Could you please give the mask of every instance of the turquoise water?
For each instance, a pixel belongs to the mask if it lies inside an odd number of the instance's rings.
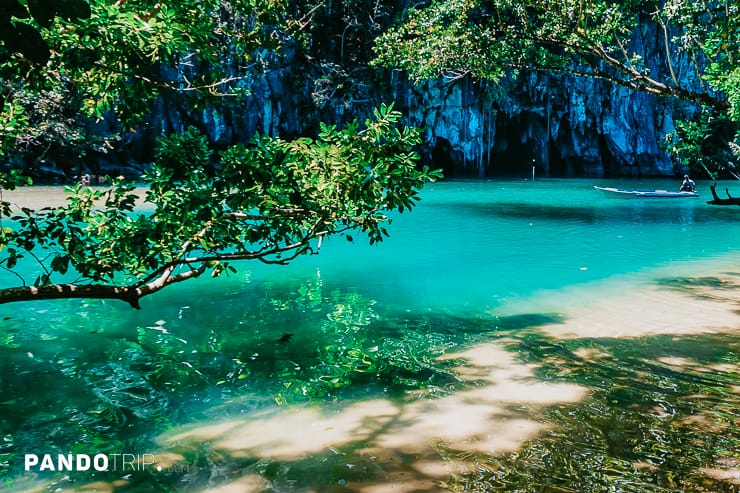
[[[683,269],[685,263],[733,253],[740,249],[740,226],[737,208],[723,208],[707,205],[703,199],[647,200],[621,200],[604,198],[587,180],[537,180],[497,182],[449,182],[430,185],[424,192],[422,202],[413,213],[397,217],[391,227],[391,237],[378,247],[348,246],[340,239],[326,243],[321,256],[304,259],[284,272],[260,270],[258,275],[288,278],[295,275],[310,275],[319,269],[323,278],[344,285],[356,287],[384,304],[396,304],[412,310],[471,310],[494,309],[509,300],[528,297],[541,290],[559,288],[657,268]],[[665,188],[671,185],[665,181],[615,182],[601,180],[600,184]]]
[[[452,181],[428,185],[422,193],[422,202],[412,213],[394,216],[389,239],[373,248],[358,236],[353,243],[337,238],[324,242],[320,255],[301,258],[289,266],[241,265],[239,273],[229,278],[184,283],[142,300],[141,312],[114,301],[55,301],[0,306],[0,391],[0,479],[19,491],[32,486],[50,490],[100,479],[114,481],[123,475],[35,473],[23,471],[24,453],[103,453],[160,451],[162,433],[182,426],[236,416],[246,417],[277,408],[320,402],[342,405],[380,396],[404,402],[421,387],[429,398],[452,394],[464,385],[434,358],[490,339],[492,326],[523,342],[512,351],[521,358],[546,362],[553,355],[534,349],[528,335],[516,331],[549,316],[548,302],[554,293],[567,292],[578,298],[605,298],[618,289],[669,276],[685,276],[713,264],[731,266],[740,250],[740,208],[707,206],[709,192],[699,183],[700,199],[611,200],[592,188],[594,184],[647,189],[673,186],[663,181],[632,182],[567,180],[526,181]],[[167,490],[200,491],[231,478],[214,472],[225,467],[266,477],[270,485],[259,491],[333,491],[346,483],[330,467],[320,481],[312,471],[334,462],[333,455],[315,454],[269,474],[259,459],[213,459],[195,473],[152,478],[150,473],[134,475],[120,491],[143,491]],[[623,365],[594,367],[602,382],[641,367],[642,340],[636,346],[607,348],[636,359]],[[737,338],[694,341],[705,349],[704,360],[736,362]],[[481,492],[498,483],[489,478],[462,478],[458,485],[478,484]],[[523,304],[530,319],[497,316]],[[683,354],[668,341],[658,341],[666,355]],[[496,467],[523,468],[521,463],[500,459]],[[579,384],[590,381],[580,367],[572,373]],[[380,473],[352,479],[372,484]],[[560,381],[562,374],[541,374],[545,381]],[[184,444],[186,458],[192,462],[199,456]],[[636,407],[643,398],[636,394],[627,398]],[[546,415],[540,420],[557,423],[560,418]],[[681,397],[697,391],[692,386]]]

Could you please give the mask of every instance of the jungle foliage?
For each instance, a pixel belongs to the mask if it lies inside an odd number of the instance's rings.
[[[418,132],[398,126],[401,115],[385,105],[375,112],[375,119],[353,123],[341,129],[326,125],[316,140],[306,138],[289,141],[258,135],[250,145],[237,144],[220,152],[217,164],[210,168],[212,153],[206,137],[194,129],[161,138],[156,161],[143,177],[146,191],[138,193],[134,185],[117,178],[109,189],[96,190],[78,184],[64,207],[15,211],[7,200],[2,203],[4,214],[12,216],[0,233],[2,252],[0,266],[18,276],[22,286],[0,290],[0,302],[63,298],[100,298],[121,299],[139,309],[139,299],[170,284],[194,278],[208,272],[214,276],[235,271],[232,261],[254,259],[269,263],[286,263],[300,255],[318,252],[323,237],[341,233],[351,240],[350,232],[357,229],[368,236],[371,243],[380,242],[386,235],[387,211],[405,211],[414,206],[419,188],[439,175],[427,169],[416,170],[418,156],[412,149],[418,141]],[[26,280],[21,272],[38,272],[34,280]]]
[[[247,1],[221,5],[218,1],[198,0],[170,3],[151,1],[75,1],[57,2],[38,0],[24,4],[9,0],[13,7],[3,11],[0,25],[7,27],[0,44],[0,136],[0,153],[11,154],[18,152],[57,155],[78,143],[78,152],[72,156],[78,159],[90,151],[104,149],[106,145],[99,137],[89,144],[90,127],[104,117],[111,121],[113,113],[118,126],[108,137],[108,147],[116,138],[116,133],[133,128],[150,110],[153,99],[164,93],[176,93],[189,100],[195,111],[214,97],[239,94],[239,79],[224,77],[222,61],[230,58],[243,66],[253,62],[255,48],[277,49],[290,28],[280,19],[280,5],[276,2]],[[22,34],[23,44],[14,40]]]
[[[339,127],[323,125],[316,139],[303,138],[289,141],[257,134],[251,142],[216,150],[196,127],[161,137],[152,168],[143,177],[143,192],[121,178],[112,179],[108,189],[74,188],[66,205],[39,211],[15,208],[2,200],[3,228],[0,234],[0,267],[16,277],[19,285],[0,291],[0,302],[32,299],[82,297],[122,299],[139,308],[139,298],[173,283],[210,273],[232,272],[234,260],[255,259],[283,264],[301,254],[317,252],[324,236],[358,230],[366,233],[372,243],[383,240],[388,211],[411,209],[423,184],[439,176],[432,171],[416,169],[418,132],[400,126],[401,115],[390,106],[375,109],[373,118]],[[169,4],[146,0],[92,1],[83,8],[75,2],[34,2],[13,4],[0,21],[20,33],[32,33],[33,44],[20,45],[6,32],[0,50],[2,150],[36,147],[48,151],[59,145],[68,150],[78,143],[77,159],[94,146],[103,147],[111,143],[90,138],[89,124],[104,117],[117,123],[109,139],[142,121],[159,95],[173,92],[188,100],[192,111],[200,111],[215,98],[237,98],[246,91],[240,76],[227,76],[223,70],[225,59],[242,67],[243,78],[265,69],[264,53],[281,51],[306,26],[286,14],[286,5],[276,1],[245,1],[226,3],[209,0],[191,0]],[[30,182],[13,168],[0,183],[7,190]]]
[[[418,79],[438,77],[458,78],[467,75],[497,82],[525,71],[540,71],[598,78],[633,90],[672,98],[705,108],[705,112],[695,111],[695,118],[704,129],[702,139],[715,140],[722,138],[714,130],[719,119],[736,129],[740,118],[740,31],[738,6],[729,1],[669,0],[665,2],[556,0],[525,2],[514,0],[453,0],[432,2],[410,10],[403,23],[379,37],[375,44],[376,63],[406,69]],[[692,129],[679,124],[665,147],[685,164],[691,162],[697,148]],[[719,154],[702,153],[700,162],[711,167],[713,172],[726,167],[733,171],[737,168],[725,141]],[[645,37],[658,35],[658,43],[643,42]],[[658,53],[648,52],[646,46],[662,46]]]
[[[366,69],[372,39],[391,23],[395,8],[392,3],[351,0],[324,2],[296,0],[242,0],[238,1],[188,0],[171,4],[146,0],[83,0],[19,2],[8,0],[12,6],[0,13],[0,107],[0,159],[14,163],[51,159],[66,171],[78,169],[88,156],[101,156],[115,150],[128,135],[142,132],[141,124],[155,100],[172,102],[185,114],[196,115],[220,106],[232,106],[242,111],[254,81],[274,70],[285,60],[299,66],[297,80],[281,81],[299,92],[307,88],[319,110],[331,98],[350,104],[358,100],[366,101],[372,75]],[[29,43],[15,42],[16,32],[28,37]],[[371,113],[372,106],[365,106],[362,119]]]

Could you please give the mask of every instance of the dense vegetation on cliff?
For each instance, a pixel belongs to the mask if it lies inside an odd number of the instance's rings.
[[[740,141],[736,133],[740,115],[740,8],[729,1],[711,2],[697,1],[633,2],[550,0],[537,2],[468,0],[437,1],[411,9],[401,25],[383,34],[376,42],[376,63],[403,68],[419,79],[445,77],[453,79],[468,76],[499,81],[518,73],[532,72],[565,73],[604,80],[629,89],[692,103],[702,108],[693,121],[678,122],[676,132],[668,137],[666,146],[678,159],[694,166],[706,166],[713,171],[735,173],[738,159],[726,141],[733,138],[735,148]],[[651,48],[648,38],[657,33],[658,42]]]
[[[70,1],[57,8],[57,2],[30,2],[27,8],[13,0],[13,7],[0,13],[3,34],[0,40],[0,126],[1,130],[0,151],[4,162],[24,167],[39,176],[42,166],[68,176],[98,171],[95,162],[115,161],[118,152],[136,142],[151,146],[159,135],[196,125],[205,131],[210,113],[228,113],[233,120],[251,119],[250,97],[259,97],[277,84],[298,95],[302,101],[279,101],[284,106],[295,103],[300,111],[316,115],[311,134],[318,135],[318,119],[338,124],[353,120],[354,114],[340,120],[320,111],[327,101],[365,97],[353,84],[367,78],[359,73],[369,60],[371,41],[390,20],[388,7],[380,4],[345,2],[328,3],[268,1],[225,2],[193,0],[170,5],[152,1]],[[256,131],[277,135],[266,121],[237,132],[230,141],[219,141],[222,146],[249,139]],[[293,137],[303,134],[297,125],[279,122],[280,136]],[[134,157],[150,161],[154,154],[150,150]],[[360,119],[371,116],[373,107],[367,107]],[[281,70],[292,65],[296,70]]]
[[[256,131],[287,137],[318,134],[320,121],[340,123],[369,116],[377,105],[394,101],[412,125],[425,127],[420,150],[424,160],[435,160],[454,172],[464,172],[473,162],[478,174],[507,171],[509,161],[542,162],[542,172],[554,176],[626,176],[682,173],[689,168],[704,176],[703,166],[726,177],[733,173],[738,160],[726,142],[735,140],[738,99],[736,7],[729,3],[667,2],[660,4],[555,1],[535,3],[457,1],[428,4],[388,1],[190,3],[162,8],[155,3],[111,2],[103,16],[96,12],[73,30],[66,29],[87,3],[65,2],[54,22],[48,11],[40,20],[11,8],[2,24],[22,30],[29,41],[20,45],[10,29],[0,47],[3,70],[3,148],[14,152],[2,159],[48,179],[56,176],[61,180],[88,172],[102,174],[122,171],[136,176],[153,157],[151,150],[161,132],[180,131],[195,124],[220,148],[250,138]],[[433,81],[415,86],[405,83],[405,75]],[[32,68],[40,55],[48,63],[43,73]],[[391,72],[370,67],[368,63],[395,68]],[[528,142],[516,148],[519,136]]]

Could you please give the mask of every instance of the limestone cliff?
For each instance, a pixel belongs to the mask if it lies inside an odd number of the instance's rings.
[[[308,56],[296,46],[283,52],[280,57],[267,53],[259,54],[265,70],[259,74],[239,74],[237,67],[226,71],[229,77],[244,77],[240,83],[248,94],[238,99],[231,98],[194,114],[183,101],[173,96],[161,98],[157,104],[147,126],[132,134],[121,155],[123,161],[148,161],[155,137],[163,132],[180,130],[192,123],[204,128],[214,142],[222,145],[248,140],[256,131],[287,137],[315,134],[319,121],[339,123],[355,117],[364,119],[379,102],[392,102],[407,115],[409,125],[424,127],[424,144],[421,149],[424,160],[445,169],[447,175],[487,176],[492,175],[530,176],[534,165],[537,176],[567,177],[580,176],[606,177],[669,175],[678,172],[659,144],[672,129],[677,107],[673,102],[611,85],[603,81],[560,74],[526,73],[497,85],[464,77],[453,80],[441,79],[413,85],[397,70],[369,70],[366,66],[337,63]],[[661,52],[659,36],[643,26],[635,32],[634,45],[659,72]]]

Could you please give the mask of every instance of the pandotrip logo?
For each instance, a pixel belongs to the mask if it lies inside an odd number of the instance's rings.
[[[155,454],[148,454],[116,453],[112,454],[96,454],[92,455],[86,454],[24,454],[24,471],[29,472],[83,472],[87,471],[104,472],[140,472],[152,467],[155,463]]]

